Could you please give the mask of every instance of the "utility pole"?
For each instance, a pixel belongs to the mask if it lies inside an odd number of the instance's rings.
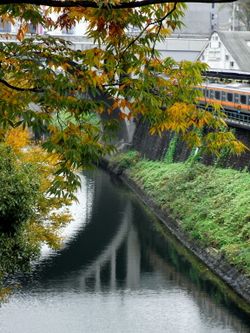
[[[234,2],[233,4],[232,19],[232,31],[235,31],[235,13],[236,7]]]

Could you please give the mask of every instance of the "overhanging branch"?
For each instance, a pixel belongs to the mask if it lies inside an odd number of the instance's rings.
[[[80,1],[68,0],[65,1],[61,0],[0,0],[0,5],[23,4],[39,5],[43,5],[51,7],[68,7],[66,8],[74,7],[91,8],[114,9],[136,8],[155,4],[159,4],[168,3],[172,0],[144,0],[138,1],[122,2],[119,4],[104,4],[100,5],[93,1],[79,0]],[[182,2],[191,3],[228,3],[238,1],[236,0],[175,0],[174,3],[184,3]]]
[[[1,83],[7,87],[14,90],[18,91],[27,92],[43,92],[43,90],[36,88],[25,88],[17,87],[12,85],[6,81],[2,79],[0,79],[0,83]]]

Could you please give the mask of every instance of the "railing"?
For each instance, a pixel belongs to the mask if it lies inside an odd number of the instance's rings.
[[[242,127],[246,128],[250,130],[250,113],[246,113],[239,110],[232,110],[224,109],[223,111],[225,114],[227,118],[226,117],[226,121],[229,125],[238,127]],[[212,111],[212,105],[206,106],[202,103],[199,103],[198,106],[200,108],[208,111]]]
[[[250,114],[246,113],[244,113],[237,111],[228,110],[224,110],[224,112],[227,116],[227,119],[229,123],[246,126],[250,128]]]

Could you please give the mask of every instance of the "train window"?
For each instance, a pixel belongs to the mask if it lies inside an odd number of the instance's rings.
[[[246,104],[247,103],[246,96],[247,95],[241,95],[240,97],[240,101],[242,104]]]
[[[215,91],[215,99],[220,100],[221,99],[220,96],[220,92],[219,91]]]
[[[231,93],[227,93],[227,100],[230,102],[234,101],[233,100],[233,94]]]

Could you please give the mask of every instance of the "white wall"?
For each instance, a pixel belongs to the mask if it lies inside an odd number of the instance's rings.
[[[238,70],[240,69],[238,65],[235,60],[228,51],[220,39],[219,35],[216,32],[211,35],[211,38],[207,46],[202,53],[199,58],[199,60],[208,64],[211,69],[223,69]]]

